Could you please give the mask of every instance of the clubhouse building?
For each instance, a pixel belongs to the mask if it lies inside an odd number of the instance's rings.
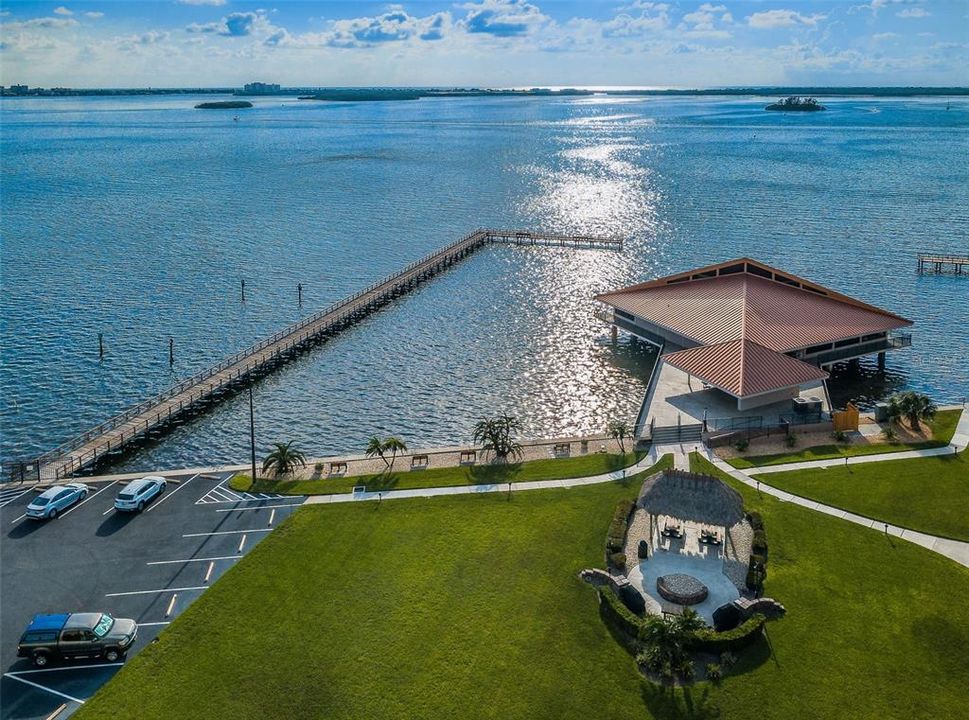
[[[913,324],[910,320],[752,259],[742,258],[660,278],[600,295],[596,299],[609,307],[601,316],[614,326],[659,347],[661,357],[650,386],[663,384],[664,374],[676,395],[703,393],[692,402],[684,400],[675,414],[681,424],[683,412],[696,421],[700,404],[704,411],[742,413],[755,408],[795,411],[797,404],[829,404],[825,382],[832,364],[875,354],[883,367],[886,352],[911,345],[911,335],[896,332]],[[685,387],[670,372],[676,370]]]

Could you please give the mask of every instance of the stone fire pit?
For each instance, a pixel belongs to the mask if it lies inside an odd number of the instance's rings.
[[[708,590],[706,586],[697,579],[689,575],[677,573],[658,577],[656,583],[658,593],[665,599],[671,602],[682,605],[692,605],[702,602],[707,598]]]

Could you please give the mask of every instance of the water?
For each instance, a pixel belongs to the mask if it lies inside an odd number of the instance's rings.
[[[882,378],[865,365],[860,376],[838,375],[831,394],[868,402],[904,386],[950,402],[969,394],[968,278],[915,275],[915,253],[931,247],[966,252],[969,223],[968,102],[936,100],[830,99],[825,114],[767,114],[757,98],[470,98],[391,103],[329,104],[270,99],[239,113],[194,111],[195,97],[3,99],[2,127],[2,453],[5,458],[33,455],[481,225],[620,235],[628,239],[624,253],[490,247],[255,386],[258,444],[293,439],[307,454],[358,451],[372,434],[396,433],[414,447],[464,441],[478,418],[503,410],[520,416],[532,437],[597,432],[611,419],[634,417],[655,355],[627,339],[614,345],[592,311],[594,293],[695,266],[747,254],[915,319],[914,348],[889,355],[889,372]],[[125,458],[120,467],[134,469],[240,462],[248,456],[248,399],[241,394]],[[168,338],[174,338],[176,366],[168,368]],[[97,333],[104,333],[106,357],[98,360]],[[303,307],[297,306],[296,283],[303,284]],[[247,300],[240,302],[240,279],[246,279]]]

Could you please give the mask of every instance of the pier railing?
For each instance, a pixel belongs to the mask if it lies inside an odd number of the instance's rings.
[[[326,307],[213,365],[202,370],[61,444],[57,447],[27,462],[6,463],[2,476],[10,478],[18,473],[42,479],[42,467],[57,465],[53,473],[55,478],[72,474],[107,453],[114,451],[152,428],[180,414],[187,408],[256,371],[331,328],[352,320],[368,304],[359,302],[376,292],[369,307],[399,290],[396,282],[426,266],[427,273],[490,242],[622,250],[622,239],[616,239],[504,230],[477,229],[461,238],[410,263],[405,267]],[[111,439],[80,454],[73,452],[126,425],[134,425],[129,431],[123,430],[113,444]],[[315,327],[326,318],[325,325]],[[234,367],[234,372],[224,373]]]

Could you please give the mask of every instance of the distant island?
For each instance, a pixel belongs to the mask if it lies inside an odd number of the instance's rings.
[[[491,89],[469,88],[434,89],[394,88],[336,88],[324,90],[310,95],[298,96],[300,100],[355,102],[390,101],[413,100],[432,97],[533,96],[555,96],[594,95],[594,91],[568,88],[560,89],[537,88],[523,89]]]
[[[814,98],[804,98],[797,96],[791,96],[767,106],[765,109],[769,111],[802,112],[813,112],[826,110],[826,107],[822,105]]]
[[[222,101],[204,102],[194,106],[197,109],[240,109],[253,107],[252,103],[248,101],[237,101]]]

